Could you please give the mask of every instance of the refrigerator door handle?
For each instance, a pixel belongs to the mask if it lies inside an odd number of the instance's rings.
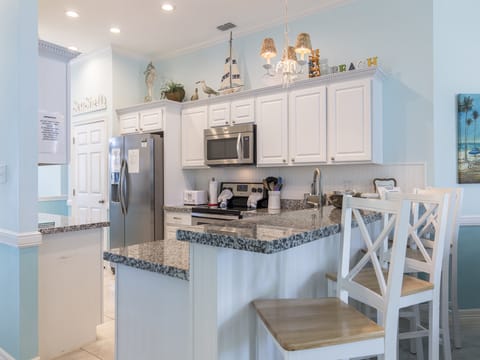
[[[122,197],[124,210],[124,214],[127,214],[128,210],[128,181],[127,177],[128,171],[128,164],[126,160],[123,160],[124,165],[123,168],[124,168],[123,175]]]
[[[124,193],[123,186],[124,188],[125,171],[125,167],[126,163],[125,160],[122,160],[120,172],[119,186],[118,189],[119,193],[119,197],[121,208],[122,214],[125,215],[126,213],[124,197]]]

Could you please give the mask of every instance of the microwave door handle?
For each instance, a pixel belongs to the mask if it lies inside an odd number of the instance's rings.
[[[242,158],[242,142],[241,144],[242,134],[240,133],[238,134],[237,143],[237,155],[239,160],[243,159]]]

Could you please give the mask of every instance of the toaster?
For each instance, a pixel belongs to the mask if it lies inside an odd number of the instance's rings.
[[[184,193],[184,204],[187,205],[197,205],[208,204],[208,200],[207,191],[193,190],[185,190]]]

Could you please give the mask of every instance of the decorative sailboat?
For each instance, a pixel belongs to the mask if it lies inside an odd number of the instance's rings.
[[[237,61],[232,55],[232,32],[230,32],[229,51],[226,57],[225,62],[223,75],[221,79],[221,83],[220,87],[218,91],[222,94],[227,94],[236,92],[241,90],[244,85],[239,72]]]

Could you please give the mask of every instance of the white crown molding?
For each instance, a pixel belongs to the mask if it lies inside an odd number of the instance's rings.
[[[460,216],[459,219],[459,225],[462,226],[480,226],[480,215],[466,215],[464,216]]]
[[[0,229],[0,244],[5,244],[14,247],[22,248],[29,247],[39,246],[42,242],[42,237],[41,233],[37,231],[31,232],[18,233],[4,229]]]
[[[15,360],[15,358],[13,357],[0,347],[0,360]]]
[[[198,42],[194,45],[171,51],[159,52],[155,52],[149,56],[155,60],[161,60],[175,57],[195,52],[196,51],[224,43],[226,43],[226,37],[225,33],[219,33],[219,36],[202,42]],[[350,3],[355,0],[324,0],[326,1],[321,1],[315,6],[293,16],[289,16],[288,21],[289,24],[294,21],[321,11],[324,11]],[[275,19],[258,25],[249,27],[245,30],[241,30],[237,28],[234,30],[236,39],[238,38],[266,30],[284,24],[284,17],[282,11],[282,15]]]
[[[94,50],[88,53],[82,53],[78,56],[75,58],[71,60],[69,64],[72,65],[77,63],[81,63],[100,56],[102,55],[106,55],[112,57],[113,51],[113,49],[111,45],[107,46],[96,50]]]
[[[49,54],[49,55],[53,55],[66,61],[67,62],[76,57],[80,54],[79,52],[70,50],[66,48],[46,41],[39,39],[38,41],[38,45],[39,53],[43,52]]]

